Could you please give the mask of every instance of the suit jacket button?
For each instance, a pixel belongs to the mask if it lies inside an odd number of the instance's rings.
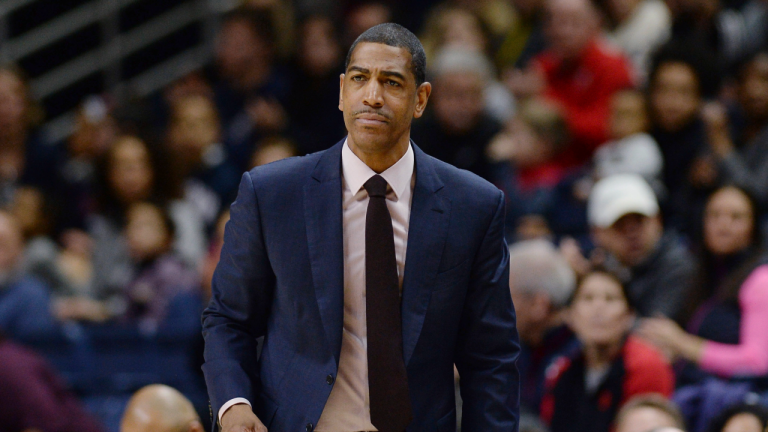
[[[307,432],[311,432],[313,429],[313,425],[312,423],[308,423],[305,428]]]
[[[332,385],[334,382],[334,376],[331,374],[330,374],[326,377],[326,381],[328,385]]]

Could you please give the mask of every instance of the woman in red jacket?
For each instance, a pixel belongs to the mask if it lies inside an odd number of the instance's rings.
[[[635,317],[624,287],[615,276],[605,271],[597,270],[586,275],[576,288],[567,313],[568,322],[582,344],[582,348],[571,356],[563,357],[555,362],[547,374],[547,393],[542,404],[542,417],[550,426],[552,432],[609,432],[616,413],[623,403],[637,394],[654,393],[669,397],[674,389],[674,377],[671,367],[659,351],[630,334]]]

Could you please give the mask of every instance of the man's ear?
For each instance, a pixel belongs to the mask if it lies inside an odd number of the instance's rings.
[[[340,84],[339,99],[339,103],[338,107],[340,111],[343,111],[343,89],[345,74],[341,73],[343,74],[340,74]]]
[[[416,97],[417,99],[416,105],[413,116],[415,118],[420,118],[423,114],[426,108],[429,97],[431,95],[432,87],[429,82],[423,82],[417,89]]]

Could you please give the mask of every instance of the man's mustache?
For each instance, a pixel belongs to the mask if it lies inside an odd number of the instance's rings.
[[[387,119],[387,120],[391,120],[391,115],[388,114],[383,111],[379,110],[369,109],[365,109],[361,110],[353,111],[352,114],[353,117],[364,113],[373,114],[381,116]]]

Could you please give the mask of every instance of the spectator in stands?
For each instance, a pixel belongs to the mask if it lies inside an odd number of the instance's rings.
[[[672,356],[688,361],[703,371],[723,377],[753,378],[752,382],[759,384],[756,379],[768,374],[768,340],[765,330],[768,319],[768,270],[756,221],[759,215],[754,201],[742,190],[730,185],[716,190],[706,204],[703,223],[704,251],[700,259],[701,277],[689,299],[690,304],[698,307],[688,325],[689,333],[665,318],[647,318],[641,326],[642,334]],[[692,374],[680,377],[683,382],[703,377]]]
[[[768,15],[768,5],[759,0],[729,1],[718,2],[710,0],[698,1],[674,0],[665,0],[672,15],[673,20],[671,40],[693,46],[697,46],[715,54],[724,67],[730,67],[766,46],[767,36],[765,20]]]
[[[555,158],[566,145],[568,138],[568,131],[560,109],[549,101],[539,98],[525,101],[521,103],[514,118],[507,123],[504,130],[495,136],[487,150],[488,156],[494,164],[492,168],[492,180],[505,194],[507,204],[506,215],[507,240],[512,241],[516,238],[529,238],[549,234],[549,229],[543,217],[552,205],[552,190],[561,180],[565,173],[562,167],[555,162]]]
[[[207,96],[200,94],[191,94],[178,97],[171,104],[171,114],[166,136],[166,144],[169,154],[170,169],[172,173],[172,194],[177,198],[187,203],[191,210],[195,212],[207,227],[213,224],[220,208],[224,204],[229,204],[234,198],[242,174],[228,155],[226,147],[221,143],[221,126],[214,102]]]
[[[615,92],[633,86],[631,68],[627,59],[607,47],[599,38],[599,14],[589,0],[547,0],[546,31],[548,48],[536,58],[526,71],[511,75],[507,82],[514,94],[521,99],[538,93],[562,103],[571,134],[570,147],[559,157],[565,166],[579,166],[589,161],[594,151],[608,139],[608,119],[611,98]]]
[[[377,0],[365,0],[353,3],[345,15],[345,20],[343,40],[343,44],[344,52],[348,52],[348,49],[359,35],[368,29],[376,25],[392,21],[394,12],[392,8],[392,1],[388,2]]]
[[[202,424],[191,402],[183,395],[171,387],[159,384],[154,384],[145,387],[136,392],[129,401],[122,418],[120,426],[120,432],[205,432]]]
[[[96,191],[96,169],[98,161],[113,143],[118,133],[117,125],[105,100],[97,96],[90,96],[83,101],[77,111],[75,122],[75,130],[66,141],[67,154],[58,172],[59,181],[64,194],[61,205],[60,220],[57,225],[63,229],[73,228],[82,230],[86,228],[87,218],[96,211],[95,195]]]
[[[296,147],[292,141],[286,137],[276,136],[272,136],[264,139],[259,142],[251,158],[250,168],[252,168],[274,162],[286,158],[298,155]]]
[[[105,184],[101,199],[101,217],[95,218],[91,229],[95,244],[94,258],[101,264],[122,262],[123,266],[118,265],[107,271],[112,276],[95,272],[97,289],[111,286],[118,289],[126,283],[131,271],[124,273],[128,257],[121,231],[125,224],[126,211],[134,203],[150,200],[163,206],[173,220],[175,227],[174,249],[190,266],[196,266],[204,254],[207,241],[205,237],[205,223],[192,201],[184,199],[170,199],[172,195],[169,178],[169,169],[159,169],[167,165],[160,150],[151,148],[144,140],[134,136],[122,136],[112,147],[106,155],[101,169]]]
[[[621,276],[638,314],[643,317],[661,314],[674,319],[680,319],[695,271],[694,261],[675,233],[664,231],[657,201],[654,192],[642,177],[632,174],[623,174],[607,177],[596,183],[590,194],[588,204],[588,216],[592,237],[598,249],[598,260]],[[568,247],[565,252],[574,269],[581,274],[589,270],[589,264],[579,252]],[[605,257],[599,258],[599,253],[604,253]]]
[[[41,357],[30,351],[7,340],[0,336],[0,407],[0,422],[3,431],[14,432],[101,432],[105,429],[88,415],[73,394],[67,390],[64,384],[54,371]]]
[[[548,374],[547,393],[542,403],[542,417],[550,426],[552,432],[608,432],[620,407],[635,395],[654,393],[669,397],[674,389],[674,376],[671,368],[662,354],[650,345],[630,334],[635,316],[631,301],[622,283],[613,275],[600,269],[586,275],[577,286],[568,309],[567,321],[582,344],[582,348],[576,356],[558,359]]]
[[[51,147],[45,144],[36,127],[42,119],[42,111],[32,100],[29,87],[22,72],[14,67],[0,66],[0,206],[5,205],[12,199],[14,189],[19,185],[28,185],[37,187],[49,194],[55,190],[56,156]]]
[[[131,205],[126,214],[126,225],[124,234],[132,261],[138,270],[135,277],[128,284],[125,291],[127,307],[126,319],[137,324],[141,330],[151,335],[164,325],[171,326],[184,334],[189,334],[199,329],[199,323],[197,317],[202,310],[202,304],[198,291],[197,274],[185,266],[184,262],[172,253],[173,223],[166,213],[156,205],[144,202]],[[171,314],[176,319],[171,322],[167,319]]]
[[[650,65],[650,57],[658,48],[667,41],[671,33],[671,15],[667,6],[663,0],[604,0],[600,2],[606,17],[606,28],[605,34],[609,40],[616,44],[631,60],[640,84],[645,83]]]
[[[575,274],[564,259],[547,240],[531,240],[518,243],[510,247],[510,288],[517,315],[517,326],[521,341],[521,352],[518,362],[521,378],[521,411],[523,415],[538,415],[544,391],[545,375],[553,360],[577,348],[577,342],[573,334],[564,323],[562,312],[572,294],[575,284]]]
[[[215,58],[219,77],[219,81],[214,87],[216,103],[223,127],[223,142],[227,147],[229,158],[237,164],[240,172],[246,171],[248,158],[253,149],[253,144],[263,135],[282,131],[288,127],[288,117],[284,108],[290,89],[289,77],[275,62],[275,44],[276,36],[271,14],[262,10],[242,8],[232,11],[223,17],[215,51]]]
[[[707,149],[707,138],[700,114],[704,98],[713,97],[718,90],[719,84],[715,58],[697,47],[669,43],[656,54],[649,76],[649,103],[652,127],[651,134],[657,142],[664,157],[663,181],[669,195],[665,206],[666,224],[692,236],[696,232],[695,228],[700,210],[698,203],[706,193],[701,191],[714,186],[716,179],[716,169]]]
[[[544,31],[545,0],[512,0],[515,14],[514,22],[504,37],[495,55],[495,63],[501,72],[514,74],[515,67],[521,70],[527,67],[529,61],[543,51],[546,45]]]
[[[483,93],[483,101],[487,114],[502,123],[506,122],[514,112],[514,100],[511,94],[502,83],[495,79],[495,72],[490,61],[489,42],[491,38],[486,28],[478,15],[463,7],[445,4],[435,8],[426,24],[425,34],[422,38],[425,42],[425,52],[430,63],[439,61],[445,63],[456,63],[459,52],[466,51],[480,54],[488,60],[491,73],[485,83]]]
[[[615,427],[615,432],[649,432],[658,428],[672,428],[685,429],[685,423],[679,408],[671,401],[660,395],[648,394],[636,396],[623,405],[616,416]]]
[[[49,291],[48,287],[40,280],[24,273],[21,267],[23,254],[23,244],[22,231],[20,225],[12,214],[4,210],[0,210],[0,331],[14,340],[33,339],[52,335],[57,329],[51,310]]]
[[[768,409],[760,405],[748,404],[740,404],[729,408],[713,419],[708,428],[708,432],[764,432],[768,426]]]
[[[453,165],[473,172],[485,178],[490,178],[490,167],[486,155],[486,148],[492,139],[501,129],[501,124],[489,115],[485,107],[484,92],[486,87],[493,79],[492,65],[488,59],[480,53],[464,49],[447,47],[437,55],[432,69],[433,99],[431,111],[427,111],[424,117],[414,123],[411,132],[412,140],[427,153]]]
[[[613,97],[611,103],[610,125],[609,127],[611,140],[597,150],[594,157],[595,177],[599,179],[617,174],[626,174],[631,173],[641,175],[653,186],[655,191],[664,191],[663,185],[660,183],[663,164],[663,156],[655,140],[647,133],[650,125],[644,95],[637,90],[626,90],[616,93]]]
[[[13,203],[10,209],[21,226],[25,244],[22,271],[39,279],[48,287],[52,296],[54,315],[60,319],[67,319],[67,309],[73,307],[89,308],[95,306],[89,302],[80,302],[78,307],[70,299],[87,297],[91,293],[92,285],[91,241],[86,234],[78,230],[70,230],[62,234],[61,239],[62,247],[50,237],[54,214],[50,209],[50,205],[45,196],[37,189],[29,187],[20,187],[15,191]]]
[[[299,35],[297,55],[293,70],[291,93],[287,107],[292,123],[292,133],[302,154],[310,153],[326,149],[331,145],[332,137],[345,135],[346,131],[342,118],[337,111],[331,109],[317,110],[318,106],[331,107],[338,104],[339,92],[339,75],[343,69],[343,55],[334,22],[329,16],[313,15],[304,19],[299,26]]]
[[[645,99],[642,94],[634,90],[623,90],[616,93],[612,99],[609,126],[611,141],[607,142],[596,151],[590,166],[568,173],[553,190],[547,221],[555,234],[574,238],[581,242],[588,243],[587,201],[591,190],[596,181],[608,176],[619,174],[635,174],[643,176],[650,184],[658,196],[665,196],[665,189],[660,179],[663,165],[663,157],[655,141],[647,134],[648,118],[645,107]],[[573,244],[573,240],[569,239],[565,242]]]
[[[489,45],[490,36],[479,17],[471,11],[465,8],[448,4],[442,4],[437,6],[431,11],[424,25],[424,30],[420,38],[424,46],[428,61],[434,61],[437,54],[445,46],[459,47],[489,55]]]
[[[739,185],[752,194],[763,209],[768,208],[768,52],[764,51],[758,54],[744,64],[737,76],[738,112],[729,120],[727,110],[721,105],[714,102],[706,105],[702,114],[705,122],[709,145],[716,159],[722,181]]]

